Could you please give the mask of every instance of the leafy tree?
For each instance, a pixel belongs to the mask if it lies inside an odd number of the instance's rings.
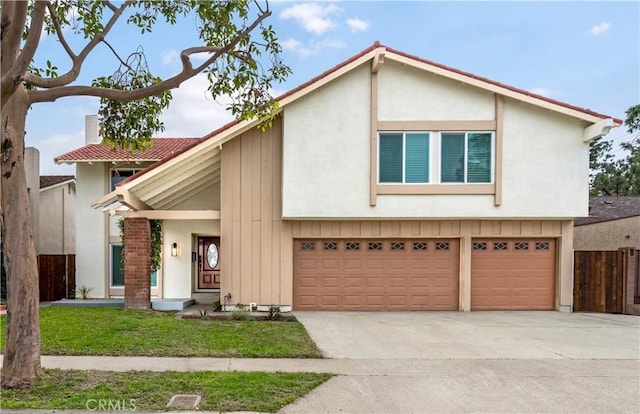
[[[172,89],[198,74],[205,73],[210,82],[208,90],[214,98],[224,95],[231,96],[230,109],[237,118],[259,118],[267,123],[277,108],[268,92],[274,83],[282,81],[291,71],[280,59],[281,47],[271,26],[264,23],[271,14],[267,0],[207,0],[154,1],[130,0],[119,2],[84,0],[1,0],[0,42],[1,106],[0,149],[1,173],[0,184],[0,246],[3,252],[8,288],[7,329],[1,385],[8,388],[29,387],[35,383],[40,373],[40,337],[38,311],[38,275],[24,169],[24,141],[27,112],[32,105],[71,96],[90,96],[100,98],[99,114],[102,121],[104,139],[110,143],[134,150],[149,147],[151,135],[164,128],[158,116],[170,103]],[[138,27],[142,35],[150,33],[162,22],[196,32],[202,44],[183,50],[180,55],[182,67],[179,73],[163,79],[151,73],[142,50],[117,51],[108,40],[118,24]],[[79,84],[79,75],[89,56],[95,56],[97,46],[106,47],[113,55],[114,66],[88,84]],[[54,36],[69,60],[67,71],[60,70],[66,62],[48,62],[40,68],[35,64],[45,51],[40,46],[42,33]],[[192,60],[193,54],[208,54],[203,62]],[[109,66],[108,62],[101,63],[103,69]]]
[[[629,142],[620,143],[621,148],[626,152],[625,158],[616,160],[611,153],[613,146],[611,142],[606,140],[602,137],[593,141],[590,147],[590,167],[591,171],[590,182],[590,195],[640,196],[640,144],[639,137],[637,136]],[[630,135],[640,131],[640,104],[629,108],[626,112],[625,124]]]

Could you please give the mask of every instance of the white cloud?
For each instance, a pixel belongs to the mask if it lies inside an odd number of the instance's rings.
[[[299,3],[283,10],[280,14],[280,18],[287,20],[292,19],[298,22],[306,31],[319,35],[324,33],[335,26],[335,22],[329,16],[342,10],[334,4],[306,3]]]
[[[350,28],[351,28],[352,32],[364,31],[367,30],[370,25],[370,23],[355,17],[356,18],[351,18],[347,19],[347,23]]]
[[[311,55],[316,55],[324,49],[331,48],[346,48],[346,43],[340,40],[327,38],[319,41],[310,40],[306,45],[296,39],[290,38],[281,43],[283,50],[293,52],[303,57],[307,57]]]
[[[533,88],[529,89],[529,92],[550,98],[556,97],[561,94],[561,92],[556,90],[553,90],[548,88],[540,87],[535,87],[537,88]]]
[[[163,51],[161,54],[161,60],[162,64],[166,66],[169,65],[173,65],[178,63],[179,59],[179,55],[177,51],[175,50],[170,50],[168,51]]]
[[[62,175],[75,174],[75,165],[65,165],[67,164],[55,165],[52,160],[58,156],[81,147],[85,145],[84,129],[72,133],[62,134],[53,134],[44,138],[36,143],[36,147],[40,154],[40,175]]]
[[[200,74],[182,84],[179,88],[172,91],[173,98],[169,108],[162,113],[161,118],[165,126],[165,131],[155,135],[161,137],[200,137],[209,133],[233,119],[231,112],[225,109],[231,98],[221,97],[215,102],[206,89],[210,83],[205,75]]]
[[[599,24],[592,27],[589,31],[590,34],[595,36],[607,33],[611,28],[611,24],[608,22],[603,22]]]

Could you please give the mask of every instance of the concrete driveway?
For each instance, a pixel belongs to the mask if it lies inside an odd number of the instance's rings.
[[[282,411],[286,413],[508,413],[522,412],[541,413],[640,413],[640,317],[621,315],[542,312],[295,312],[296,316],[304,325],[326,357],[338,359],[358,368],[332,379]]]

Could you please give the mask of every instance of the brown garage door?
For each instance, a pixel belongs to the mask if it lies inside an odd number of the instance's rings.
[[[555,309],[555,239],[532,239],[528,240],[500,239],[479,240],[474,238],[472,246],[471,303],[471,310],[500,310],[535,309],[544,310]]]
[[[403,239],[391,240],[361,239],[351,240],[326,239],[322,240],[294,240],[294,258],[293,309],[298,310],[458,310],[458,279],[459,245],[458,240],[411,240]]]

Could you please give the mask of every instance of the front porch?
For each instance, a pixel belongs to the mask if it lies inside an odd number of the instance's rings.
[[[115,298],[113,299],[64,299],[57,301],[51,302],[51,307],[111,307],[124,308],[124,298]],[[181,311],[192,306],[197,302],[193,298],[179,299],[159,299],[153,298],[151,301],[151,309],[158,311]]]

